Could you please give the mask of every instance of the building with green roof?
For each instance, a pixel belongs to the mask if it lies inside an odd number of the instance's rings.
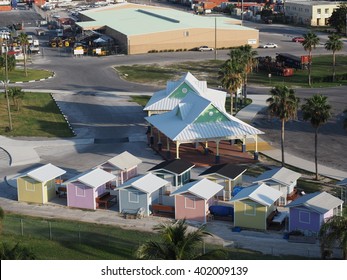
[[[248,44],[256,48],[259,43],[259,30],[241,26],[237,20],[226,17],[197,15],[190,12],[186,12],[157,6],[153,6],[125,3],[121,3],[115,5],[93,9],[81,12],[80,17],[81,21],[76,23],[84,30],[98,30],[113,38],[118,46],[120,51],[127,54],[137,54],[146,53],[151,51],[188,50],[204,45],[216,48],[228,48]]]

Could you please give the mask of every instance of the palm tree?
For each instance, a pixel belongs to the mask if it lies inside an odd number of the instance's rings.
[[[25,76],[29,75],[27,73],[26,58],[27,60],[27,47],[29,43],[28,40],[28,35],[25,33],[20,33],[18,37],[19,40],[21,45],[24,58],[24,64]]]
[[[330,250],[336,245],[342,249],[343,255],[343,259],[347,261],[347,218],[342,216],[333,216],[326,221],[322,226],[319,232],[319,237],[321,250],[322,258],[325,258],[326,249]]]
[[[318,180],[318,159],[317,155],[318,145],[318,133],[319,127],[323,124],[327,122],[331,115],[331,106],[327,102],[327,97],[320,94],[314,94],[311,98],[305,99],[306,103],[302,105],[303,118],[305,121],[309,121],[315,130],[315,179]]]
[[[303,46],[305,50],[309,52],[308,77],[308,83],[310,87],[311,85],[311,75],[312,57],[312,50],[315,49],[318,44],[320,39],[319,39],[317,35],[311,31],[308,33],[303,35],[304,39],[304,40],[302,43]]]
[[[282,162],[282,166],[286,165],[285,164],[284,153],[284,138],[285,124],[288,120],[296,118],[300,99],[296,96],[294,90],[284,85],[280,85],[271,89],[270,92],[272,96],[265,101],[269,104],[268,111],[271,116],[279,118],[281,121],[281,144]]]
[[[10,95],[13,101],[15,107],[16,105],[17,111],[19,111],[21,102],[24,99],[25,93],[22,89],[21,87],[12,87],[8,89],[8,91],[9,97]]]
[[[343,42],[340,40],[341,38],[342,37],[335,33],[333,34],[328,36],[329,40],[325,43],[325,49],[327,50],[331,50],[333,53],[333,83],[335,80],[335,75],[336,57],[336,53],[337,51],[341,51],[343,47]]]
[[[248,74],[251,73],[252,73],[254,65],[255,65],[256,61],[257,51],[254,51],[250,45],[247,44],[238,48],[242,51],[242,57],[244,58],[245,62],[244,84],[244,97],[246,100],[247,96],[247,86]]]
[[[158,231],[162,242],[148,241],[140,246],[136,252],[136,256],[138,259],[167,260],[182,260],[205,259],[218,259],[225,258],[225,254],[224,250],[215,250],[205,253],[200,253],[201,248],[199,249],[198,245],[203,243],[203,237],[211,234],[205,231],[203,226],[195,230],[188,232],[188,227],[185,220],[178,220],[171,223],[161,224],[154,227],[154,230]]]
[[[223,63],[223,64],[219,70],[218,74],[218,78],[221,82],[222,86],[230,95],[230,114],[233,115],[233,92],[237,92],[238,89],[242,86],[243,80],[243,68],[241,64],[239,62],[237,58],[235,58],[237,52],[237,50],[240,55],[240,50],[238,50],[234,49],[233,51],[232,49],[233,54],[233,58],[229,59]]]

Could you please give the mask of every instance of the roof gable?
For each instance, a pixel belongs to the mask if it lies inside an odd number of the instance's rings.
[[[197,118],[194,122],[195,123],[217,122],[220,122],[229,121],[229,120],[217,107],[212,104],[210,104]]]
[[[184,81],[181,85],[172,92],[171,93],[168,97],[168,98],[172,98],[183,99],[189,91],[193,91],[191,87],[185,82]]]

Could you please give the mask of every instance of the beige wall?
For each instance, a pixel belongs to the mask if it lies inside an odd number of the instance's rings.
[[[129,45],[128,54],[133,54],[146,53],[152,50],[160,51],[161,50],[170,50],[187,49],[187,50],[204,45],[215,48],[216,43],[218,48],[226,48],[249,44],[250,44],[249,39],[254,39],[255,44],[251,45],[256,48],[259,44],[259,32],[256,30],[218,30],[216,35],[214,29],[195,29],[193,30],[182,30],[172,31],[134,36],[129,37]]]
[[[285,15],[291,17],[295,23],[303,24],[313,26],[323,26],[327,25],[327,21],[330,16],[334,10],[338,7],[338,4],[333,3],[318,5],[309,5],[309,3],[286,2],[285,7]]]

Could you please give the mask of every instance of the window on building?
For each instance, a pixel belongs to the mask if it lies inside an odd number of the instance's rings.
[[[325,14],[329,14],[329,9],[327,7],[325,10]]]
[[[253,203],[249,202],[244,204],[244,215],[251,216],[255,216],[256,214],[256,205]]]
[[[185,208],[190,209],[195,209],[196,207],[196,202],[194,197],[190,197],[188,196],[186,197],[185,198]]]
[[[310,224],[310,212],[304,211],[299,211],[299,222],[301,223]]]
[[[35,191],[35,184],[29,183],[30,182],[25,182],[26,190],[27,191]]]
[[[131,203],[139,203],[139,193],[136,191],[129,191],[128,196],[128,201]]]
[[[317,9],[317,14],[321,14],[321,9]]]
[[[76,196],[83,197],[85,197],[85,187],[83,186],[76,186]]]

